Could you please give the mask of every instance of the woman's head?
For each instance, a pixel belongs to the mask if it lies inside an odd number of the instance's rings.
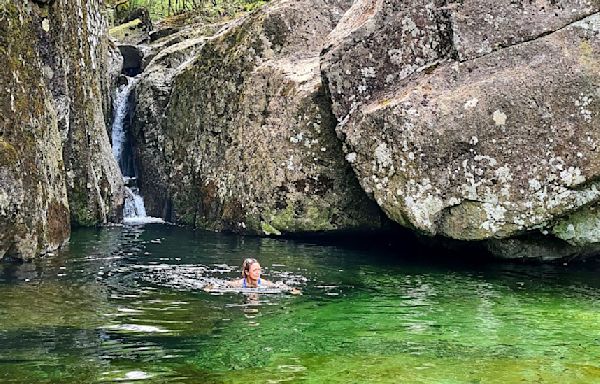
[[[252,280],[259,280],[261,272],[261,268],[260,264],[256,259],[252,258],[247,258],[243,261],[242,268],[242,274],[243,278],[248,278]]]

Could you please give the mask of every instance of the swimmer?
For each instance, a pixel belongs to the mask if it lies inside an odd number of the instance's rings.
[[[279,283],[274,283],[261,277],[262,270],[259,262],[253,258],[247,258],[243,261],[242,268],[242,278],[227,283],[226,286],[233,288],[274,288],[289,292],[296,295],[301,295],[301,291],[296,288],[290,287],[285,284],[278,282]],[[207,286],[204,291],[213,289],[213,286]]]
[[[242,279],[236,280],[228,283],[229,287],[240,288],[250,288],[269,287],[273,287],[276,285],[270,281],[261,278],[261,274],[262,270],[260,264],[256,259],[252,258],[247,258],[243,261],[242,268]]]

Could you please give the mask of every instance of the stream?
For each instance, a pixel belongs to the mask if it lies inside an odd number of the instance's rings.
[[[410,246],[401,251],[345,244],[323,244],[278,239],[245,237],[197,231],[169,225],[148,224],[74,230],[70,244],[52,256],[24,264],[0,263],[0,383],[106,383],[110,382],[185,383],[301,382],[306,383],[503,383],[512,382],[563,383],[590,383],[600,381],[600,263],[590,261],[575,266],[461,262],[450,258],[421,258]],[[259,258],[265,278],[299,287],[304,295],[274,294],[206,293],[202,289],[207,282],[239,278],[240,262],[247,256]]]

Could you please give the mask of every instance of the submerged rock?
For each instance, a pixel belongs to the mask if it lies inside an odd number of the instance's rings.
[[[504,258],[513,250],[519,257],[551,258],[598,251],[597,221],[600,217],[588,207],[600,200],[600,159],[596,148],[600,138],[600,15],[598,2],[570,1],[525,3],[503,2],[503,10],[482,0],[455,2],[431,1],[408,1],[400,3],[366,0],[356,2],[332,34],[322,59],[322,67],[333,101],[333,110],[340,122],[338,132],[344,139],[346,157],[359,177],[361,185],[394,221],[423,233],[463,240],[493,240],[488,249]],[[521,234],[537,232],[566,240],[559,247],[548,245],[555,240],[532,236],[523,243]],[[546,250],[544,257],[527,246],[528,242]],[[507,238],[522,249],[498,246]],[[544,8],[540,16],[533,11]]]
[[[112,156],[105,127],[105,114],[109,104],[107,92],[109,78],[107,65],[109,46],[104,33],[106,26],[103,20],[100,1],[88,1],[83,4],[64,0],[57,0],[50,2],[29,2],[7,1],[0,4],[0,74],[6,97],[0,98],[0,230],[0,257],[7,256],[25,259],[55,249],[69,238],[70,224],[92,225],[118,218],[122,202],[122,182],[119,171]]]
[[[277,1],[241,20],[233,22],[215,36],[173,45],[168,54],[153,59],[138,88],[136,116],[139,121],[137,134],[142,186],[148,213],[205,228],[251,233],[272,234],[350,230],[381,227],[380,211],[364,194],[344,158],[334,130],[336,122],[331,112],[329,99],[321,83],[319,54],[325,40],[349,2],[304,1]],[[170,71],[153,71],[159,62],[163,69],[169,62]],[[149,94],[161,102],[148,101]]]

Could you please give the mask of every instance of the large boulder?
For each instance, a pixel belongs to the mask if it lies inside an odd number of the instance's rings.
[[[107,72],[108,42],[104,37],[105,23],[102,18],[101,1],[89,1],[84,4],[63,0],[48,2],[7,1],[0,4],[0,76],[7,95],[0,99],[0,257],[7,256],[25,259],[55,249],[69,238],[71,224],[91,225],[117,218],[122,199],[120,173],[112,156],[105,127],[105,110],[109,104],[105,91],[109,89]]]
[[[589,15],[600,10],[600,3],[596,0],[539,0],[535,1],[521,0],[504,0],[492,1],[472,0],[470,1],[449,1],[447,7],[454,9],[449,15],[453,33],[453,47],[461,61],[481,56],[502,48],[528,41],[558,30]]]
[[[454,3],[420,0],[397,3],[365,0],[356,3],[332,34],[322,59],[322,67],[333,101],[333,109],[339,121],[338,132],[344,139],[346,157],[357,174],[362,186],[394,221],[423,233],[463,240],[493,240],[488,248],[498,255],[542,258],[563,257],[579,252],[593,252],[590,242],[599,243],[600,217],[590,206],[600,200],[600,158],[596,149],[600,139],[600,27],[599,4],[591,1],[523,2],[502,1],[502,6],[483,0],[468,0]],[[535,235],[521,242],[523,233],[539,232],[544,236],[553,234],[564,241],[559,245],[535,250],[526,243],[540,244]]]
[[[163,156],[167,137],[163,131],[166,108],[171,99],[174,79],[188,67],[201,49],[209,36],[213,35],[217,31],[209,26],[197,26],[197,31],[183,31],[153,44],[145,49],[148,62],[142,75],[132,80],[138,83],[133,92],[134,109],[130,127],[133,139],[133,146],[137,171],[141,178],[139,182],[146,198],[145,205],[148,213],[171,220],[176,220],[172,212],[171,190],[169,172],[174,165],[171,159],[167,159]]]
[[[346,164],[334,129],[336,122],[331,112],[329,100],[322,85],[319,67],[319,54],[327,37],[349,1],[302,0],[298,1],[277,1],[241,20],[231,24],[215,36],[193,44],[196,57],[181,67],[181,60],[175,60],[176,74],[165,82],[165,77],[151,71],[152,62],[145,78],[154,77],[154,95],[162,87],[164,99],[160,105],[144,101],[148,97],[140,97],[152,87],[141,83],[137,96],[136,114],[143,125],[137,131],[141,188],[150,213],[204,228],[262,234],[275,234],[368,229],[381,227],[380,212],[360,188],[350,167]],[[172,87],[155,86],[172,82]]]

